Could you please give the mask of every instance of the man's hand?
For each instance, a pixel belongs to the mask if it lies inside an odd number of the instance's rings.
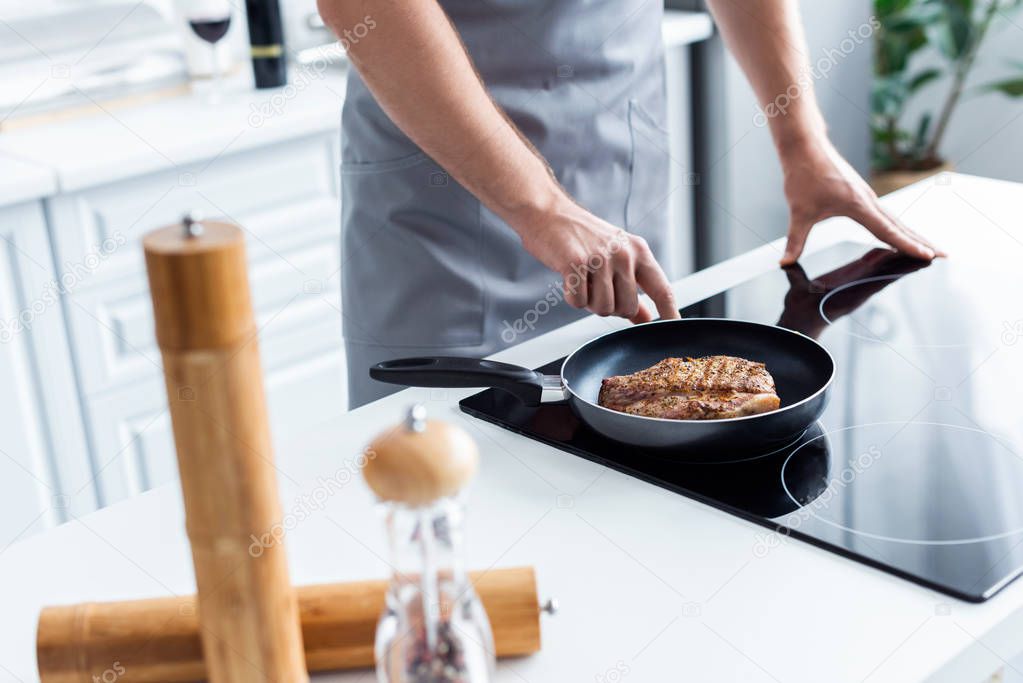
[[[944,254],[881,207],[876,195],[870,187],[825,138],[820,143],[782,156],[785,177],[784,188],[790,209],[790,220],[787,245],[780,263],[785,266],[795,263],[801,254],[811,228],[817,223],[829,217],[848,216],[862,225],[879,239],[909,256],[928,261]]]
[[[639,302],[639,288],[651,297],[662,319],[678,318],[679,314],[675,305],[671,286],[644,239],[629,233],[595,216],[566,197],[562,197],[539,216],[530,220],[516,221],[513,226],[522,238],[524,247],[547,267],[562,275],[565,300],[574,307],[586,309],[601,316],[614,315],[626,318],[635,323],[653,320],[653,314]]]

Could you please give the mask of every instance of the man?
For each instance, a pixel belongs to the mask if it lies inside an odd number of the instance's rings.
[[[579,317],[582,310],[644,322],[655,316],[639,299],[640,289],[651,297],[660,318],[678,317],[670,286],[656,259],[662,252],[667,230],[668,177],[660,0],[318,0],[321,16],[344,40],[356,72],[350,76],[342,123],[343,315],[352,408],[394,390],[367,377],[367,367],[384,359],[417,355],[483,356]],[[796,262],[811,226],[828,216],[848,215],[890,245],[916,258],[933,259],[936,250],[883,211],[871,189],[831,146],[811,88],[803,88],[782,114],[767,117],[782,162],[791,220],[783,264]],[[796,0],[708,0],[717,24],[765,107],[809,70]]]

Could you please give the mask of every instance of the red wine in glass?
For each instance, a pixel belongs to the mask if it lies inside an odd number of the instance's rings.
[[[189,20],[189,24],[194,33],[203,40],[211,44],[215,44],[227,34],[230,26],[231,17],[229,15],[223,18],[201,18]]]

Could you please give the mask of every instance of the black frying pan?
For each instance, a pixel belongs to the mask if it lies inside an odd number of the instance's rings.
[[[599,433],[623,443],[650,448],[735,451],[757,449],[795,439],[819,418],[826,405],[828,390],[835,372],[835,363],[828,351],[808,336],[779,327],[743,321],[701,318],[650,322],[618,330],[596,338],[576,349],[563,363],[560,376],[547,376],[526,368],[494,361],[451,357],[419,357],[382,362],[370,368],[370,376],[379,381],[408,386],[433,387],[495,387],[512,393],[529,406],[552,400],[567,400],[580,419]],[[743,417],[708,420],[674,420],[626,414],[598,406],[597,398],[603,377],[634,373],[669,357],[697,357],[710,355],[730,355],[764,363],[774,378],[782,407],[772,412]]]

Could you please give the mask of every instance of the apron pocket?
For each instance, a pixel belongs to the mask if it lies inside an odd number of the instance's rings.
[[[365,174],[381,173],[389,171],[393,171],[411,167],[427,160],[429,156],[424,152],[419,152],[391,160],[367,162],[347,161],[343,162],[341,168],[342,175]]]
[[[388,348],[464,346],[482,345],[484,324],[484,287],[480,260],[481,242],[480,207],[478,200],[447,175],[432,159],[423,152],[394,160],[368,163],[346,163],[342,165],[342,288],[344,336],[349,341]]]
[[[626,229],[650,240],[652,236],[659,241],[667,217],[669,195],[670,151],[668,132],[635,98],[628,101],[628,119],[630,140],[629,185],[625,209]]]

